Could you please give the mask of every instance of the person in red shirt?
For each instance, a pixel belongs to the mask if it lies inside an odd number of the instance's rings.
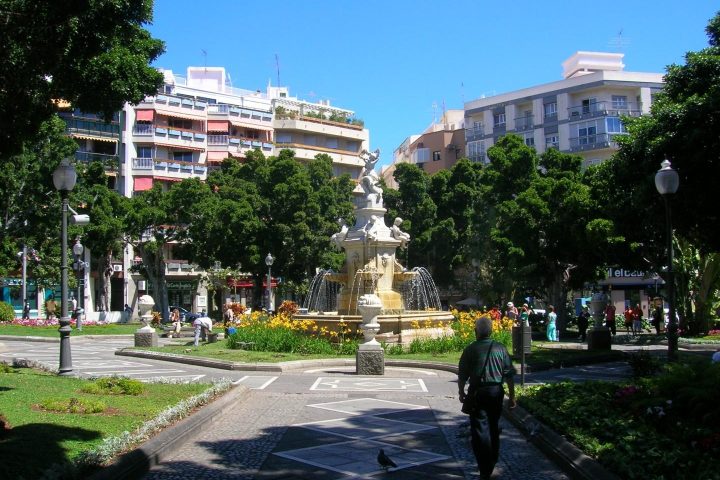
[[[605,310],[606,320],[606,324],[610,330],[613,336],[616,335],[616,324],[615,319],[616,307],[612,303],[608,303],[608,304]]]
[[[499,321],[501,318],[501,313],[498,305],[494,305],[488,313],[493,321]]]
[[[642,320],[643,312],[640,304],[636,304],[632,311],[633,315],[633,329],[635,334],[640,334],[642,330]]]
[[[632,307],[629,304],[626,309],[623,314],[624,314],[624,323],[627,330],[627,333],[631,333],[635,334],[633,327],[633,315],[634,315]]]

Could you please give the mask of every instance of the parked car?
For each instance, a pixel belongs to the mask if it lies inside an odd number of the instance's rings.
[[[192,323],[196,318],[200,317],[200,314],[191,312],[184,308],[179,306],[174,306],[172,305],[169,307],[171,312],[177,308],[180,314],[181,322],[186,323]]]

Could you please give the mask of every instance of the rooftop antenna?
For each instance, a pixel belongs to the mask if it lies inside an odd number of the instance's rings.
[[[464,83],[465,82],[461,81],[460,89],[461,97],[461,101],[464,106],[465,101],[464,90]]]
[[[437,102],[433,101],[432,105],[433,113],[433,124],[437,123],[437,109],[438,107]]]
[[[202,54],[204,58],[204,67],[206,73],[207,71],[207,52],[205,49],[201,49]]]
[[[622,52],[630,43],[630,39],[623,37],[624,30],[622,27],[614,38],[613,36],[608,43],[609,48],[618,52]]]
[[[279,57],[277,53],[275,54],[275,58],[277,77],[277,86],[279,87],[281,86],[280,81],[280,72]]]

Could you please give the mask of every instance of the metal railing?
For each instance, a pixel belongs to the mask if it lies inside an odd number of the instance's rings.
[[[137,124],[133,126],[133,135],[139,135],[137,136],[146,135],[151,136],[154,132],[154,125],[150,124]]]
[[[229,141],[229,135],[217,134],[209,134],[207,137],[207,141],[208,145],[227,145]]]
[[[484,126],[481,125],[479,126],[465,129],[465,135],[467,141],[473,141],[483,137],[484,135]]]
[[[532,115],[526,116],[519,117],[515,118],[515,130],[518,131],[531,130],[534,126]]]
[[[641,105],[637,104],[611,102],[607,101],[601,101],[583,105],[573,106],[568,109],[568,113],[571,120],[575,119],[588,118],[600,116],[629,116],[633,117],[642,115]]]
[[[622,133],[602,133],[600,134],[595,134],[569,138],[571,152],[572,151],[580,151],[607,148],[616,148],[617,144],[614,140],[615,136],[627,135]]]

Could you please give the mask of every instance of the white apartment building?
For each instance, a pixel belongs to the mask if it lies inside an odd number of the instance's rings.
[[[502,135],[513,133],[523,137],[527,145],[533,146],[540,154],[549,148],[556,148],[563,152],[578,154],[583,157],[585,166],[599,162],[610,157],[617,148],[614,139],[617,135],[624,135],[626,131],[621,121],[621,116],[637,116],[649,113],[653,95],[663,88],[663,73],[624,72],[623,54],[579,51],[563,62],[563,80],[465,102],[466,153],[472,161],[488,162],[486,152]]]
[[[353,111],[331,106],[328,101],[308,102],[289,96],[288,88],[268,86],[266,92],[233,88],[224,67],[188,67],[186,76],[164,69],[165,84],[156,95],[147,97],[137,105],[126,105],[115,120],[108,125],[95,116],[67,109],[62,115],[68,127],[68,132],[81,143],[75,159],[80,162],[117,160],[118,167],[108,169],[117,190],[128,198],[159,183],[167,189],[174,182],[193,177],[205,179],[209,171],[219,166],[225,158],[233,157],[243,161],[248,151],[259,149],[267,156],[276,155],[283,148],[293,149],[298,160],[309,160],[319,153],[327,153],[333,160],[333,170],[336,175],[348,173],[356,180],[364,164],[358,157],[359,152],[369,147],[369,132],[355,116]],[[165,247],[166,274],[170,304],[196,311],[206,307],[201,277],[205,273],[185,259],[175,257],[172,243]],[[149,286],[140,275],[130,273],[129,267],[140,261],[129,246],[113,266],[114,272],[111,281],[112,310],[122,310],[125,303],[134,306],[139,290],[149,290]],[[87,278],[88,290],[87,311],[93,311],[96,296],[93,279]]]

